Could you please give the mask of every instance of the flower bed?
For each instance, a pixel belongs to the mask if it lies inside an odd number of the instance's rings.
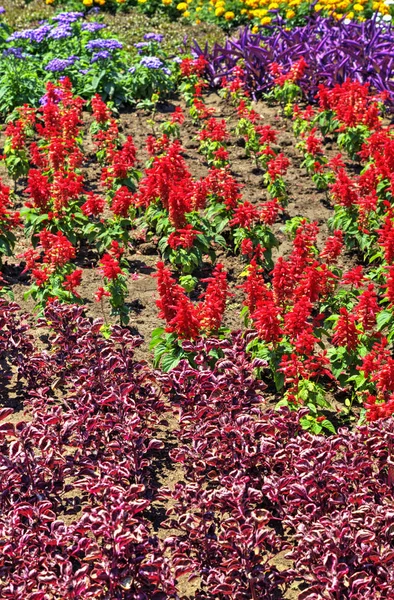
[[[4,130],[0,187],[0,354],[2,403],[0,409],[0,597],[12,600],[38,600],[91,598],[129,600],[390,599],[393,587],[394,361],[392,356],[394,309],[394,176],[390,65],[391,28],[374,22],[335,25],[333,20],[317,18],[304,28],[278,29],[265,36],[244,32],[224,48],[197,50],[198,56],[167,57],[159,33],[146,34],[131,56],[99,22],[68,12],[34,28],[14,33],[4,30],[2,61],[23,73],[36,69],[30,101],[15,91],[3,95]],[[328,45],[338,35],[336,54]],[[208,86],[221,83],[216,94]]]

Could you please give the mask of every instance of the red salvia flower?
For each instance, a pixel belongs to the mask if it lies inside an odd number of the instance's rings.
[[[335,263],[339,257],[343,248],[344,243],[343,236],[343,232],[340,230],[335,230],[333,236],[328,236],[325,246],[320,254],[320,258],[326,259],[329,264]]]
[[[259,338],[268,343],[276,343],[282,338],[282,334],[280,320],[280,311],[275,304],[273,297],[272,291],[265,287],[264,296],[257,300],[255,309],[253,310],[252,317],[253,324],[258,334]]]
[[[65,289],[71,292],[76,295],[76,288],[81,285],[82,273],[82,269],[76,269],[73,273],[66,275],[65,280],[63,284],[64,289]]]
[[[336,174],[336,182],[330,185],[330,188],[334,201],[339,204],[346,207],[350,207],[357,203],[358,197],[355,187],[354,183],[347,174],[344,169],[339,169]]]
[[[280,176],[285,175],[290,164],[289,160],[282,152],[273,159],[268,162],[267,167],[267,171],[272,181],[274,181]]]
[[[189,224],[184,228],[171,233],[168,239],[168,244],[173,250],[179,247],[186,248],[190,248],[193,246],[196,236],[203,232],[193,229],[192,225]]]
[[[358,288],[362,287],[365,281],[363,271],[363,267],[360,265],[353,268],[347,272],[343,274],[342,278],[341,283],[345,285],[349,285],[353,287]]]
[[[365,332],[373,328],[376,324],[376,316],[379,311],[379,308],[377,300],[377,296],[373,284],[369,284],[368,288],[359,296],[358,303],[356,307],[354,312],[358,319],[361,323]]]
[[[257,264],[256,259],[252,259],[248,269],[248,275],[245,283],[241,286],[246,296],[244,303],[248,308],[251,316],[253,314],[260,299],[262,301],[270,296],[263,277],[263,270]]]
[[[91,104],[93,111],[93,116],[97,123],[102,124],[106,123],[110,119],[111,115],[111,111],[103,101],[99,94],[95,94],[91,100]]]
[[[191,301],[187,298],[185,294],[182,294],[178,299],[175,308],[175,315],[168,324],[167,331],[176,333],[179,339],[197,339],[200,335],[200,321],[196,312],[196,309]]]
[[[108,253],[105,253],[101,259],[100,264],[101,267],[100,270],[103,276],[108,279],[112,280],[116,279],[120,275],[124,275],[120,267],[118,260],[112,256]]]
[[[116,191],[111,203],[111,209],[114,214],[125,218],[128,216],[130,207],[134,204],[135,198],[134,194],[130,191],[128,187],[122,186]]]
[[[51,195],[50,185],[48,176],[43,175],[39,170],[30,169],[28,176],[28,185],[25,191],[29,195],[33,202],[35,208],[37,208],[43,213],[47,212],[49,202]]]
[[[159,298],[156,302],[156,304],[159,309],[159,318],[163,319],[169,324],[176,314],[176,306],[179,298],[184,294],[184,290],[176,282],[171,275],[171,271],[166,267],[162,261],[157,262],[157,273],[154,275],[157,279],[157,283]]]
[[[244,201],[243,203],[238,205],[234,211],[234,215],[232,219],[229,224],[232,228],[237,225],[245,229],[249,229],[258,221],[260,216],[258,210],[249,201]]]
[[[103,212],[105,204],[105,200],[92,192],[88,192],[86,195],[87,199],[81,207],[82,212],[87,216],[95,216],[99,215]]]
[[[340,315],[334,329],[334,334],[332,338],[332,343],[336,346],[345,346],[348,352],[352,351],[357,347],[359,331],[357,329],[355,322],[355,317],[353,314],[349,313],[346,307],[340,307]]]
[[[96,302],[100,302],[101,301],[103,297],[109,297],[111,296],[110,292],[106,290],[102,287],[99,287],[95,295],[95,298]]]
[[[210,278],[201,281],[208,283],[205,293],[201,297],[203,301],[198,308],[198,315],[200,322],[200,329],[206,333],[210,334],[218,330],[222,322],[228,295],[228,291],[227,274],[222,264],[217,264]]]
[[[394,259],[394,227],[392,219],[390,215],[387,215],[384,222],[384,226],[378,230],[379,238],[378,236],[378,241],[381,247],[384,248],[385,259],[387,263],[392,264]]]

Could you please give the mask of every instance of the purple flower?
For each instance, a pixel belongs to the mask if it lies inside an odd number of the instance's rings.
[[[83,23],[80,28],[84,31],[89,31],[87,32],[93,33],[102,29],[106,27],[107,26],[103,23],[93,22],[91,22],[87,23]]]
[[[112,51],[117,49],[121,49],[124,45],[116,39],[96,39],[88,42],[85,47],[87,49],[92,51],[97,50],[105,50]]]
[[[137,42],[139,43],[135,43],[134,46],[135,48],[140,49],[148,46],[149,45],[148,42]]]
[[[5,41],[9,42],[19,39],[31,40],[31,42],[40,43],[45,40],[47,36],[52,29],[52,26],[48,24],[45,24],[40,27],[36,29],[29,29],[15,32]]]
[[[23,49],[19,47],[12,47],[5,49],[3,52],[3,56],[13,56],[16,58],[21,59],[25,57],[26,55],[23,51]]]
[[[136,70],[136,67],[132,66],[132,67],[128,69],[128,72],[132,74],[134,74]]]
[[[81,12],[63,12],[65,13],[60,13],[54,17],[53,18],[54,21],[58,21],[64,23],[72,23],[76,21],[85,15]]]
[[[162,70],[163,73],[168,76],[171,76],[171,70],[169,68],[165,67]]]
[[[55,28],[48,34],[48,38],[53,39],[63,39],[72,36],[73,33],[72,30],[68,24],[62,24]]]
[[[163,66],[163,62],[158,58],[153,56],[146,56],[148,57],[143,57],[141,60],[140,65],[149,69],[159,69]]]
[[[97,62],[100,60],[104,60],[112,57],[111,53],[109,51],[103,50],[105,51],[101,51],[94,54],[90,62],[93,63]]]
[[[87,75],[90,71],[90,69],[80,69],[79,72],[80,73],[83,75]]]
[[[4,7],[0,6],[0,14],[4,14],[6,12]]]
[[[172,59],[174,63],[178,64],[182,63],[182,58],[181,58],[177,56]]]
[[[61,59],[57,58],[53,59],[46,65],[45,70],[51,72],[57,72],[62,71],[71,66],[79,59],[77,56],[72,56],[70,57],[65,59]]]
[[[151,32],[153,33],[148,33],[144,35],[144,40],[150,41],[154,41],[158,43],[161,43],[164,37],[164,35]]]

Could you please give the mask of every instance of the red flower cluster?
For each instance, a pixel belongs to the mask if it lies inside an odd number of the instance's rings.
[[[175,332],[179,339],[196,339],[204,335],[210,335],[219,329],[221,325],[228,295],[227,276],[222,264],[218,264],[209,279],[203,280],[208,284],[205,292],[200,296],[201,300],[196,306],[192,303],[181,286],[172,278],[171,273],[165,266],[163,262],[158,262],[157,267],[157,274],[159,298],[156,303],[160,311],[158,316],[167,322],[167,332]]]
[[[375,98],[371,96],[368,83],[363,84],[357,81],[346,80],[344,83],[335,85],[331,90],[323,85],[319,85],[319,90],[317,96],[321,109],[334,111],[336,118],[346,127],[353,127],[359,124],[367,125],[371,129],[378,129],[381,125],[379,115]]]
[[[188,224],[182,229],[179,229],[175,232],[171,233],[168,239],[168,243],[171,248],[174,249],[181,247],[184,248],[190,248],[193,246],[196,236],[202,233],[202,232],[194,229],[192,225]]]

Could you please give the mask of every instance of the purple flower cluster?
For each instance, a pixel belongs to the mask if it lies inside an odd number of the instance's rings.
[[[21,39],[28,40],[35,43],[40,43],[45,40],[48,35],[52,30],[52,26],[48,24],[45,24],[35,29],[28,29],[14,32],[6,41],[10,42]]]
[[[71,28],[68,24],[62,24],[57,27],[53,29],[49,32],[48,37],[50,39],[57,39],[55,40],[64,39],[70,37],[74,34]]]
[[[84,23],[80,26],[82,31],[86,31],[90,33],[94,33],[106,27],[107,26],[103,23],[94,22],[90,22],[88,23]]]
[[[83,17],[85,15],[81,12],[63,12],[65,13],[60,13],[54,17],[53,18],[54,21],[58,21],[62,23],[72,23]]]
[[[153,32],[152,33],[148,33],[144,35],[144,40],[149,41],[153,41],[159,43],[161,43],[164,37],[162,34],[158,34]]]
[[[57,58],[53,59],[46,65],[45,70],[51,72],[60,72],[73,65],[80,58],[76,56],[71,56],[65,59],[61,59]]]
[[[140,65],[149,69],[160,69],[163,67],[163,63],[159,58],[152,56],[146,56],[141,59]]]
[[[112,56],[110,52],[106,50],[104,50],[94,54],[90,61],[92,64],[101,60],[105,60],[112,57],[110,56]]]
[[[123,44],[115,39],[97,39],[91,40],[85,46],[88,50],[92,51],[99,50],[97,51],[105,50],[112,51],[123,48]]]
[[[7,57],[8,56],[13,56],[18,59],[22,59],[26,57],[26,53],[24,53],[22,48],[18,47],[11,47],[4,50],[3,51],[3,56]]]

